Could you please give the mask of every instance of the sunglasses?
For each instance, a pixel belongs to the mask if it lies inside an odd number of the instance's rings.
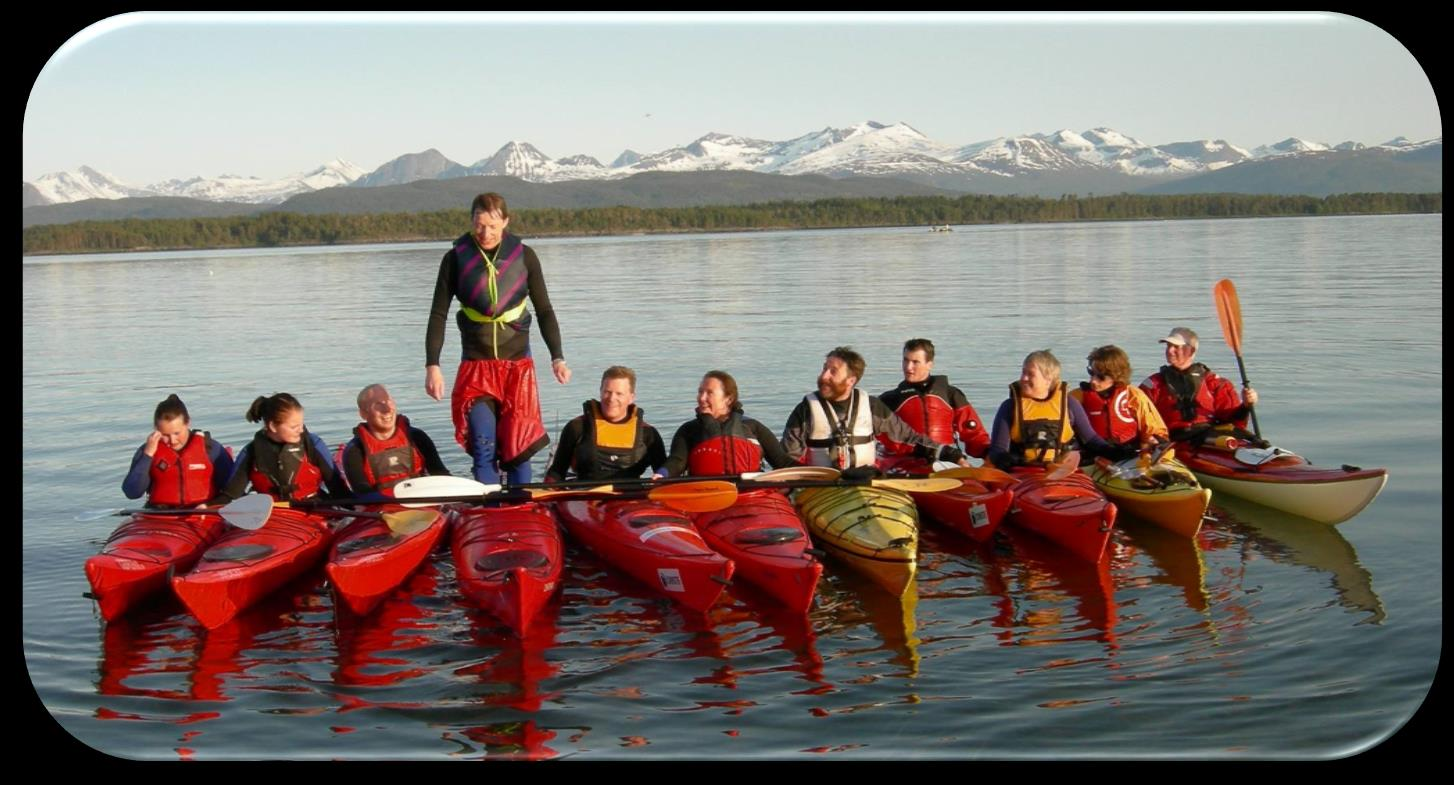
[[[1086,369],[1087,376],[1092,379],[1104,379],[1109,380],[1113,378],[1110,374],[1099,372],[1088,366]]]

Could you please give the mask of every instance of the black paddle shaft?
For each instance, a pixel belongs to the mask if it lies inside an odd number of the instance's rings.
[[[1248,380],[1243,359],[1239,352],[1235,355],[1238,362],[1239,371],[1244,389],[1250,387],[1250,383]],[[1260,429],[1254,407],[1250,404],[1246,404],[1250,416],[1254,427],[1254,433],[1260,441],[1261,438]]]

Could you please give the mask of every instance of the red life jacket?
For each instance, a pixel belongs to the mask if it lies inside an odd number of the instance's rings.
[[[174,450],[164,441],[159,442],[150,466],[149,505],[174,507],[193,506],[206,501],[213,495],[213,477],[215,468],[207,449],[209,435],[202,431],[193,431],[180,452]]]
[[[1235,416],[1241,406],[1236,393],[1229,382],[1218,376],[1201,363],[1194,363],[1184,372],[1165,366],[1142,382],[1141,386],[1155,406],[1173,435],[1191,426],[1229,422],[1245,428],[1246,414]]]
[[[730,412],[725,421],[719,422],[709,414],[698,414],[699,434],[704,438],[691,448],[688,459],[688,471],[691,475],[704,476],[735,474],[759,471],[764,456],[761,447],[751,430],[743,423],[741,412]]]
[[[880,396],[881,400],[893,409],[894,413],[917,431],[940,444],[955,444],[954,413],[947,377],[939,375],[929,376],[930,383],[926,389],[920,390],[912,383],[905,381],[899,387]],[[885,435],[878,434],[886,455],[910,455],[914,453],[914,446],[894,442]]]
[[[371,489],[383,491],[391,488],[404,479],[421,476],[424,470],[423,456],[408,438],[409,423],[403,415],[397,415],[394,435],[386,440],[380,440],[372,434],[365,423],[358,424],[354,431],[363,453],[362,469],[370,489],[354,489],[360,492]]]
[[[1101,438],[1115,445],[1133,444],[1139,442],[1138,425],[1130,388],[1117,382],[1110,390],[1108,398],[1090,388],[1090,384],[1082,382],[1080,386],[1082,391],[1081,403],[1094,429]]]
[[[319,467],[324,459],[317,454],[310,435],[305,428],[302,440],[303,455],[298,467],[289,477],[280,460],[285,446],[271,440],[264,430],[259,430],[255,435],[250,447],[249,479],[255,491],[268,494],[279,500],[294,501],[307,499],[318,494],[322,487],[324,478],[322,471]]]

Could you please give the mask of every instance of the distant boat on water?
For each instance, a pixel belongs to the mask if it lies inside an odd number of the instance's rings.
[[[945,233],[953,231],[951,227],[947,224],[940,226],[930,226],[930,232],[941,233]]]

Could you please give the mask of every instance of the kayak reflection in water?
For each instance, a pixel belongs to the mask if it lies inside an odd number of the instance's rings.
[[[1009,385],[1010,397],[998,408],[993,427],[989,460],[1001,469],[1008,470],[1016,466],[1047,466],[1060,460],[1066,453],[1079,447],[1094,455],[1118,460],[1134,456],[1136,449],[1114,447],[1097,434],[1080,402],[1070,396],[1066,384],[1061,381],[1061,364],[1049,350],[1034,351],[1025,358],[1019,380]]]
[[[218,493],[231,475],[234,461],[230,451],[201,430],[192,430],[187,407],[177,395],[172,394],[156,406],[154,414],[154,429],[134,455],[130,468],[121,488],[127,498],[135,499],[148,494],[146,506],[161,508],[198,507]]]
[[[1127,354],[1119,346],[1108,345],[1095,348],[1087,357],[1086,373],[1090,380],[1081,384],[1069,394],[1085,409],[1091,425],[1101,438],[1116,446],[1137,446],[1146,448],[1168,440],[1168,430],[1156,407],[1141,389],[1131,384],[1132,369]]]
[[[1244,432],[1251,409],[1258,402],[1258,394],[1250,386],[1244,387],[1240,401],[1231,382],[1220,377],[1203,364],[1195,361],[1199,341],[1196,333],[1187,327],[1177,327],[1159,342],[1164,344],[1167,363],[1141,383],[1140,387],[1146,392],[1168,426],[1172,439],[1182,440],[1190,436],[1209,433],[1211,426],[1229,424]]]
[[[740,474],[760,471],[764,460],[775,469],[797,465],[787,454],[774,434],[758,421],[744,416],[736,380],[726,371],[710,370],[703,376],[697,392],[697,417],[680,425],[673,438],[671,451],[659,476],[679,476],[685,473],[698,476]]]
[[[782,445],[788,456],[803,464],[857,470],[853,473],[876,473],[877,438],[881,433],[894,442],[913,446],[915,456],[932,463],[941,460],[969,465],[958,448],[950,444],[941,444],[920,433],[901,419],[880,399],[855,388],[866,368],[864,358],[849,347],[843,346],[828,353],[818,379],[818,390],[806,396],[791,413],[784,428]]]
[[[442,461],[433,442],[425,432],[412,426],[407,418],[397,412],[396,404],[386,387],[381,384],[372,384],[360,391],[357,398],[358,412],[363,421],[355,427],[353,438],[339,450],[337,465],[353,494],[377,497],[378,501],[387,498],[396,484],[406,479],[428,475],[450,475],[449,471]]]
[[[949,384],[946,376],[933,375],[935,346],[929,339],[915,338],[904,343],[902,359],[903,380],[898,387],[882,394],[880,398],[895,414],[920,433],[938,442],[954,444],[956,437],[966,454],[977,458],[984,458],[990,443],[990,434],[967,397],[960,389]],[[884,434],[880,434],[881,454],[878,466],[886,472],[895,469],[909,473],[928,473],[930,468],[927,463],[913,456],[914,446],[896,443]]]
[[[646,469],[659,469],[666,463],[666,453],[661,437],[655,428],[644,421],[644,412],[635,406],[636,375],[632,369],[622,366],[613,366],[606,369],[601,380],[598,400],[586,400],[583,405],[584,413],[568,422],[560,435],[557,451],[546,474],[546,482],[562,481],[572,474],[579,479],[602,480],[639,478]]]
[[[214,503],[220,505],[242,497],[249,486],[255,491],[283,501],[299,501],[330,493],[336,496],[345,496],[347,491],[328,457],[328,448],[323,440],[304,426],[303,407],[294,396],[285,392],[255,399],[246,413],[247,421],[264,423],[239,455],[232,476]]]

